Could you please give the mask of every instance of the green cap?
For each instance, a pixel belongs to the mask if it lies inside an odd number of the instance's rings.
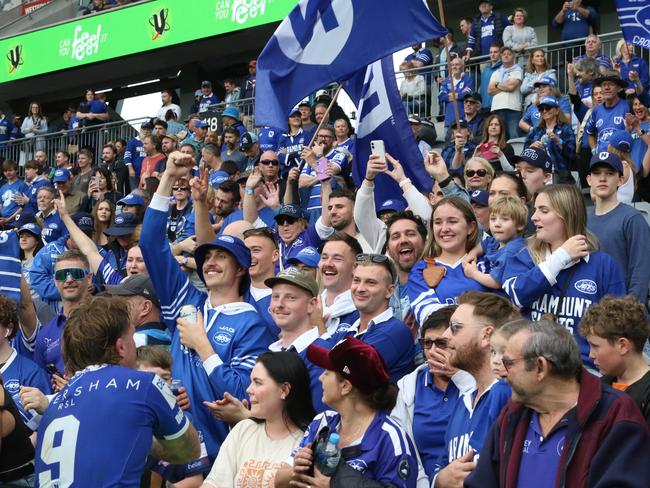
[[[294,285],[307,291],[314,297],[318,296],[319,291],[319,287],[316,281],[312,277],[295,267],[288,267],[273,277],[268,278],[264,281],[265,285],[271,288],[279,283],[288,283]]]

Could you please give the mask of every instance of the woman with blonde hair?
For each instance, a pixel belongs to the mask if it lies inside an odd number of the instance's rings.
[[[491,164],[484,158],[476,156],[469,159],[465,165],[464,170],[464,179],[465,187],[468,191],[477,190],[488,190],[490,184],[495,174],[495,172]]]
[[[512,146],[506,142],[506,127],[502,118],[496,114],[491,114],[486,119],[484,123],[483,138],[475,150],[474,155],[486,159],[492,166],[494,171],[514,171],[514,167],[515,155]]]
[[[627,95],[635,94],[642,97],[647,104],[648,100],[648,90],[650,87],[650,74],[647,62],[642,58],[636,55],[633,44],[621,39],[616,45],[616,52],[618,56],[613,59],[615,68],[619,71],[622,79],[626,81],[628,85],[625,91]]]
[[[422,258],[410,271],[406,290],[410,300],[410,307],[420,325],[430,313],[447,304],[453,304],[458,296],[468,290],[488,291],[488,289],[476,281],[465,276],[462,264],[463,258],[479,243],[479,230],[476,216],[470,204],[461,197],[443,197],[433,208],[430,233],[426,241]],[[477,260],[477,267],[482,271],[487,271],[482,257]]]
[[[591,304],[598,301],[605,295],[625,295],[626,291],[623,276],[619,268],[610,256],[598,250],[598,240],[587,228],[587,213],[582,193],[573,185],[558,184],[543,187],[535,199],[532,219],[537,232],[527,240],[527,246],[507,261],[504,273],[503,289],[516,306],[520,307],[523,315],[534,321],[551,318],[571,331],[579,344],[583,363],[593,369],[595,364],[589,359],[589,344],[579,335],[578,328],[580,320]]]
[[[535,31],[532,27],[525,25],[528,15],[525,9],[520,7],[515,9],[512,18],[512,25],[506,26],[503,32],[503,45],[512,48],[517,55],[523,55],[526,50],[533,48],[538,45],[538,41]]]

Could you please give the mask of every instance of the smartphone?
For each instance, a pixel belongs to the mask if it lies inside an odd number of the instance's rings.
[[[328,179],[330,178],[327,172],[328,168],[328,162],[326,158],[323,157],[318,160],[317,165],[317,170],[316,174],[319,181],[323,181]]]
[[[55,364],[51,363],[50,363],[45,366],[46,371],[51,375],[57,375],[63,378],[64,374],[59,371],[58,370]]]
[[[370,142],[371,152],[374,155],[378,155],[382,161],[386,161],[386,156],[385,145],[383,140],[373,140]]]

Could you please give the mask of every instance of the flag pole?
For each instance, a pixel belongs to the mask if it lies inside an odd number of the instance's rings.
[[[458,131],[460,128],[460,120],[458,106],[458,95],[456,92],[454,80],[451,70],[451,63],[449,47],[448,46],[446,36],[445,37],[444,46],[446,55],[447,69],[448,73],[451,83],[452,91],[456,99],[453,101],[453,105],[454,113],[456,121],[456,127]],[[446,28],[446,24],[443,4],[442,0],[438,0],[438,5],[441,25]]]

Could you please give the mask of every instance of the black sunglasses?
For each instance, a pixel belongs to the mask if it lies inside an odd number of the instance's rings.
[[[173,191],[179,191],[183,190],[184,191],[189,191],[190,189],[190,187],[188,186],[174,186],[172,187]]]
[[[282,225],[289,224],[289,225],[293,224],[297,221],[299,220],[299,219],[287,216],[277,217],[276,221],[278,225]]]
[[[540,112],[549,111],[556,107],[545,105],[540,105],[539,104],[538,109]]]
[[[488,174],[487,170],[483,169],[478,169],[480,170],[467,170],[465,171],[465,175],[470,178],[475,176],[476,175],[480,177],[484,177]]]
[[[434,345],[438,348],[442,349],[446,349],[448,346],[448,340],[444,338],[438,338],[433,340],[429,339],[422,338],[418,340],[423,349],[428,350]]]
[[[81,268],[64,268],[55,271],[54,275],[55,281],[60,281],[62,282],[67,280],[68,276],[74,281],[83,280],[88,274],[88,270]]]
[[[260,160],[260,164],[265,165],[279,166],[279,160],[275,159],[263,159],[265,160]]]

